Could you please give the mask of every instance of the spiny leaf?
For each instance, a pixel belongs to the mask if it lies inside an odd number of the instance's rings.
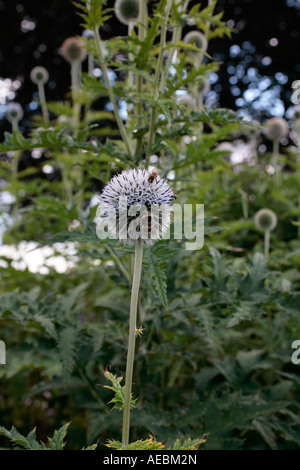
[[[63,450],[63,449],[65,445],[64,439],[66,435],[68,427],[70,423],[67,423],[59,429],[54,432],[53,438],[48,438],[50,451],[51,450]]]
[[[164,308],[167,308],[167,285],[166,280],[165,261],[158,258],[154,253],[151,247],[145,252],[146,257],[144,262],[149,272],[154,284],[155,289],[161,301]]]

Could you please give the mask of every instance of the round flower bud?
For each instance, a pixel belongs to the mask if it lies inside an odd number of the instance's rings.
[[[267,138],[272,141],[280,141],[280,140],[288,135],[289,129],[286,120],[282,118],[272,118],[267,121],[266,126],[264,130],[264,132]]]
[[[208,44],[207,41],[206,37],[200,32],[196,30],[188,32],[183,39],[184,43],[186,44],[190,44],[205,52],[206,52]],[[197,51],[190,51],[193,53],[197,53]]]
[[[138,239],[144,240],[146,244],[151,244],[156,240],[160,239],[168,229],[170,225],[171,211],[171,206],[173,199],[175,199],[174,193],[165,179],[160,178],[156,169],[150,171],[143,169],[133,169],[129,170],[125,170],[120,174],[113,177],[105,187],[100,197],[100,201],[97,212],[97,235],[102,240],[103,234],[108,232],[110,237],[119,240],[124,243],[133,244]],[[104,232],[104,226],[107,227],[107,231]]]
[[[276,228],[277,224],[277,217],[275,213],[271,210],[269,209],[260,209],[256,214],[254,218],[254,222],[257,228],[262,231],[272,231]]]
[[[16,102],[11,102],[7,105],[6,116],[7,120],[12,123],[13,121],[18,122],[22,119],[24,114],[23,111],[23,110],[20,104]]]
[[[140,12],[140,1],[142,0],[116,0],[115,5],[115,14],[119,21],[124,24],[127,25],[137,22],[139,20]]]
[[[44,67],[40,66],[36,66],[31,70],[30,77],[31,81],[35,84],[41,83],[44,84],[49,80],[49,74],[47,70]]]
[[[60,51],[61,54],[66,61],[71,64],[77,62],[81,62],[85,59],[87,55],[87,51],[83,47],[84,44],[81,38],[77,37],[70,37],[65,39],[61,46]]]

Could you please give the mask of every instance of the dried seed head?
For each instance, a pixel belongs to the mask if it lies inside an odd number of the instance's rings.
[[[137,22],[139,20],[140,12],[140,0],[116,0],[115,5],[115,14],[119,21],[124,24],[127,25]]]
[[[280,141],[284,136],[285,138],[288,134],[289,130],[286,120],[282,118],[272,118],[267,121],[266,126],[264,132],[267,138],[272,141]]]
[[[87,55],[87,51],[83,48],[84,44],[84,43],[81,38],[74,36],[76,37],[70,37],[65,39],[61,46],[60,51],[60,52],[63,57],[68,63],[81,62],[85,59]]]
[[[11,102],[7,105],[6,116],[7,120],[12,123],[13,121],[17,121],[18,122],[22,119],[24,114],[23,111],[23,110],[20,104],[16,102]]]
[[[41,66],[37,66],[33,68],[30,73],[30,78],[33,83],[36,84],[40,83],[45,84],[49,79],[49,74],[47,70],[43,67]]]
[[[142,238],[147,244],[151,244],[155,240],[160,239],[168,229],[170,224],[171,209],[172,201],[176,198],[172,190],[166,180],[160,177],[156,169],[150,171],[143,169],[133,169],[131,170],[125,170],[120,174],[113,177],[105,187],[100,197],[100,201],[97,213],[98,228],[105,224],[113,238],[117,238],[125,243],[133,244],[137,238]]]
[[[194,30],[196,31],[191,31],[187,33],[183,39],[184,43],[189,44],[190,44],[205,52],[206,52],[208,44],[207,41],[206,37],[201,32]],[[191,53],[197,54],[199,52],[195,51],[191,51]]]
[[[272,231],[276,228],[277,224],[277,217],[275,213],[271,210],[266,208],[259,210],[256,214],[254,218],[254,222],[257,228],[262,231]]]

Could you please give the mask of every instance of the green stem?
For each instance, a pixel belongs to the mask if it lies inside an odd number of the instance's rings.
[[[94,29],[95,37],[95,42],[99,58],[102,71],[107,88],[109,98],[112,104],[114,111],[115,118],[118,126],[121,137],[126,146],[129,156],[132,157],[132,151],[130,147],[129,142],[124,125],[120,116],[118,108],[113,89],[110,82],[106,65],[104,59],[103,51],[101,43],[101,39],[97,25]]]
[[[38,88],[39,96],[41,107],[43,118],[46,124],[49,124],[49,115],[47,107],[45,94],[44,85],[40,80],[38,83]]]
[[[279,140],[277,139],[273,141],[273,146],[272,165],[274,166],[275,172],[275,181],[277,188],[280,184],[281,180],[281,170],[280,165],[278,161],[279,153]]]
[[[122,440],[123,444],[128,445],[129,441],[130,417],[130,407],[132,384],[133,368],[135,347],[136,327],[138,300],[142,266],[143,244],[143,240],[138,239],[136,243],[135,250],[134,272],[133,276],[131,296],[130,311],[129,333],[127,358],[125,382],[124,411],[123,409],[123,421]]]
[[[268,230],[265,231],[264,242],[264,251],[265,257],[267,260],[269,255],[270,239],[270,231]]]
[[[14,118],[12,118],[12,123],[11,121],[12,127],[12,132],[17,131],[19,131],[18,120]]]
[[[137,118],[136,123],[137,128],[141,127],[143,123],[143,101],[142,97],[143,83],[143,77],[140,75],[136,75],[136,87],[137,97],[136,114]],[[147,4],[146,0],[142,0],[140,6],[141,10],[140,11],[140,22],[138,28],[138,38],[141,43],[145,40],[146,35],[147,21]],[[142,135],[137,139],[135,151],[135,157],[141,152],[143,144],[143,137]]]
[[[162,64],[163,66],[163,56],[166,45],[167,24],[169,16],[172,3],[172,0],[168,0],[166,5],[165,12],[165,20],[161,28],[160,48],[157,63],[155,74],[153,90],[154,99],[156,99],[159,91],[159,80],[161,75],[163,71]],[[156,105],[153,105],[151,111],[150,123],[148,144],[147,149],[145,165],[146,169],[148,167],[152,148],[154,136],[156,116]]]
[[[126,268],[113,248],[108,244],[106,244],[106,247],[109,252],[114,260],[115,260],[123,274],[124,274],[130,286],[131,282],[130,276]]]

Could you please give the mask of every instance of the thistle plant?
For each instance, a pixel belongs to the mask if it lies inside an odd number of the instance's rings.
[[[92,53],[88,52],[88,73],[91,77],[93,75],[94,65],[94,57]],[[82,34],[82,37],[89,42],[92,42],[94,39],[94,32],[92,31],[93,30],[85,29]]]
[[[300,105],[296,105],[293,111],[293,127],[296,133],[297,137],[297,173],[298,181],[300,181]],[[300,212],[300,194],[298,197],[298,208]],[[300,239],[300,226],[299,224],[298,227],[298,236]],[[299,218],[298,223],[300,224],[300,215]]]
[[[135,347],[135,340],[138,330],[136,325],[143,256],[143,243],[152,244],[154,240],[160,239],[168,228],[170,224],[170,208],[172,201],[175,197],[172,190],[166,181],[159,176],[156,170],[133,169],[125,171],[111,179],[102,192],[98,209],[99,224],[98,230],[102,228],[102,224],[107,224],[110,235],[122,242],[135,245],[135,253],[131,294],[129,328],[124,400],[123,417],[122,444],[129,445],[130,415],[132,382]],[[153,208],[162,207],[161,217],[153,214]],[[132,217],[136,216],[137,211],[141,213],[137,223],[133,224]],[[146,209],[142,214],[142,207]]]
[[[264,250],[265,258],[268,258],[269,254],[270,244],[270,233],[276,228],[277,224],[277,216],[273,211],[269,209],[263,208],[256,213],[254,218],[254,222],[258,230],[263,231],[264,233]]]
[[[80,79],[81,65],[87,55],[87,51],[83,48],[84,44],[82,39],[76,36],[72,37],[69,37],[64,40],[61,46],[60,51],[63,58],[70,64],[71,68],[71,84],[74,102],[76,102],[76,93],[80,85]]]
[[[272,164],[274,168],[275,172],[275,177],[276,185],[279,186],[281,179],[281,165],[279,161],[279,154],[280,156],[279,146],[280,140],[288,135],[289,129],[286,120],[282,118],[270,118],[267,122],[265,127],[264,132],[267,138],[273,143]]]
[[[24,114],[23,111],[22,107],[19,103],[15,102],[11,102],[7,105],[6,114],[6,118],[12,125],[12,131],[18,131],[19,129],[18,123],[22,120]]]
[[[48,112],[46,99],[44,85],[48,82],[49,78],[49,74],[48,72],[44,67],[40,66],[36,66],[31,70],[30,77],[32,82],[37,85],[38,89],[40,103],[41,105],[42,113],[45,123],[48,124],[49,122],[49,116]]]

